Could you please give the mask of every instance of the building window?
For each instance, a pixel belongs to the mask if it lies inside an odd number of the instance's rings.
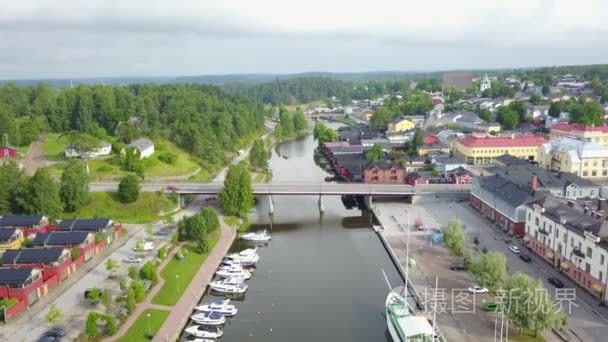
[[[600,265],[604,265],[604,256],[602,253],[600,256]]]
[[[591,264],[587,263],[585,265],[585,271],[588,273],[590,273],[591,269],[590,271],[590,265]]]
[[[583,178],[584,177],[588,176],[588,172],[587,171],[583,171],[582,174]]]
[[[595,191],[594,190],[590,190],[590,196],[594,196]]]
[[[597,165],[597,161],[593,161],[593,166],[596,167]]]
[[[603,170],[602,173],[603,176],[607,176],[608,174],[608,170]]]
[[[586,160],[583,165],[585,166],[583,167],[587,167],[588,166],[588,162]]]
[[[535,223],[538,228],[539,225],[539,219],[537,216],[535,219]]]
[[[531,213],[528,213],[528,220],[531,220]]]
[[[591,258],[592,256],[592,249],[591,247],[587,247],[587,257]]]
[[[591,172],[591,175],[595,177],[596,175],[597,177],[597,173],[595,170]]]
[[[559,254],[562,254],[562,244],[560,243],[558,243],[558,250]]]
[[[599,275],[598,280],[601,282],[603,282],[603,272],[601,271],[599,271]]]

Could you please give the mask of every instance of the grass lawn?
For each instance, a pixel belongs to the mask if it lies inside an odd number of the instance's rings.
[[[514,336],[509,336],[510,341],[521,342],[543,342],[546,340],[541,336],[536,337],[529,335],[525,334],[522,334]]]
[[[91,194],[91,200],[89,204],[72,213],[64,213],[61,218],[67,218],[80,217],[84,218],[107,217],[111,218],[115,221],[129,223],[149,223],[157,221],[161,219],[160,211],[167,212],[174,208],[174,204],[164,195],[160,196],[156,193],[141,192],[138,201],[131,203],[121,203],[116,193],[99,193],[95,192]]]
[[[153,333],[157,332],[167,318],[170,312],[162,310],[147,309],[143,311],[123,337],[118,340],[120,342],[145,341],[150,341],[148,334],[149,330]],[[149,320],[146,314],[150,314]]]
[[[240,222],[239,218],[234,216],[224,216],[223,219],[224,222],[228,225],[232,227],[238,227],[238,226]]]
[[[17,146],[17,150],[23,155],[27,154],[27,153],[29,150],[31,146],[31,144],[29,145],[18,147]]]
[[[51,133],[45,136],[45,140],[43,144],[43,152],[45,156],[48,160],[57,161],[65,159],[65,150],[68,143],[67,136],[63,136],[58,133]]]
[[[354,126],[358,126],[359,124],[357,121],[349,117],[348,118],[345,116],[337,116],[333,118],[334,120],[334,121],[343,123],[349,125]]]
[[[200,254],[193,245],[184,245],[188,252],[185,258],[181,260],[174,258],[170,261],[160,273],[165,282],[160,290],[152,300],[153,304],[165,305],[170,306],[175,305],[181,297],[197,272],[215,246],[220,236],[220,228],[210,235],[209,242],[209,248],[208,252],[204,254]],[[179,278],[175,278],[178,274]]]
[[[266,174],[262,173],[255,173],[253,177],[252,178],[252,183],[264,183],[266,180]]]
[[[172,176],[189,174],[195,171],[199,168],[198,162],[190,155],[186,152],[180,149],[174,144],[166,140],[157,139],[155,142],[155,154],[146,160],[145,174],[148,176]],[[159,160],[158,161],[158,156],[166,152],[170,152],[176,154],[177,158],[174,164],[167,164]]]
[[[190,181],[205,182],[209,182],[211,181],[213,177],[212,173],[208,170],[204,168],[202,168],[200,172],[193,176],[188,179]]]

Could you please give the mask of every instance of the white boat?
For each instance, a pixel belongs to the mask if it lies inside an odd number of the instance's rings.
[[[219,338],[223,335],[223,331],[219,327],[215,326],[192,325],[185,329],[185,332],[196,337],[201,338],[210,338],[212,339]]]
[[[210,282],[209,286],[213,290],[217,292],[229,294],[241,294],[245,293],[248,288],[248,285],[243,283],[244,279],[242,278],[228,278],[230,279],[217,280]]]
[[[401,295],[403,293],[403,286],[399,286],[391,290],[387,296],[385,305],[387,325],[389,332],[394,342],[416,341],[419,342],[432,342],[436,340],[436,335],[433,327],[427,318],[421,315],[416,315],[408,303],[405,297]]]
[[[251,273],[247,271],[239,264],[232,264],[234,265],[220,267],[216,273],[216,275],[222,278],[239,277],[243,278],[247,280],[251,278]]]
[[[255,266],[259,260],[259,256],[256,251],[256,249],[246,249],[238,253],[234,253],[227,256],[227,258],[234,261],[239,263],[240,265],[245,267],[250,266]]]
[[[188,342],[215,342],[215,340],[210,339],[198,338],[194,338],[196,339],[188,340]]]
[[[230,317],[236,315],[238,311],[236,307],[229,303],[231,299],[225,299],[223,300],[217,300],[210,303],[197,306],[194,308],[196,311],[207,312],[212,312],[212,311],[221,313],[225,316]]]
[[[198,312],[194,314],[190,317],[195,323],[205,325],[222,325],[226,323],[226,317],[222,314],[216,311],[212,311],[210,312]]]
[[[264,242],[269,241],[271,240],[271,236],[267,231],[265,228],[263,231],[252,232],[241,235],[241,239],[248,241],[257,242]]]

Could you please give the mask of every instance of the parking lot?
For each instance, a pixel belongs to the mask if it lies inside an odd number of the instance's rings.
[[[450,219],[457,218],[462,222],[466,232],[472,237],[477,237],[479,241],[479,249],[484,248],[488,250],[504,252],[507,258],[509,274],[521,272],[541,279],[551,295],[555,299],[555,287],[547,282],[547,277],[556,277],[564,283],[566,288],[575,288],[577,298],[565,304],[563,308],[570,307],[568,322],[573,337],[585,341],[604,341],[608,330],[606,307],[598,307],[598,301],[579,288],[544,261],[532,254],[516,239],[509,237],[495,228],[491,222],[483,218],[470,207],[466,201],[461,203],[432,203],[412,205],[401,203],[376,203],[382,222],[386,226],[385,235],[401,259],[405,260],[405,233],[403,229],[409,220],[411,227],[418,218],[428,227],[432,228],[444,226]],[[445,288],[448,304],[452,303],[451,289],[462,289],[472,284],[472,276],[467,272],[449,271],[448,264],[459,259],[450,255],[445,247],[431,246],[428,233],[411,231],[410,240],[411,257],[416,261],[416,266],[412,267],[410,274],[411,280],[422,287],[421,293],[427,287],[434,288],[436,275],[440,278],[438,288]],[[488,299],[477,294],[476,298],[476,314],[438,314],[438,323],[445,333],[449,340],[457,340],[484,341],[493,340],[495,314],[483,312],[483,300]],[[508,249],[510,245],[516,245],[523,252],[530,255],[532,260],[528,263],[520,259],[518,255]],[[553,333],[545,334],[548,339],[558,339]]]

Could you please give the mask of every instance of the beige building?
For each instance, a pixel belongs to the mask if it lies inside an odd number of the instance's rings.
[[[570,136],[566,136],[549,141],[539,148],[539,165],[545,168],[556,171],[569,172],[582,177],[590,179],[608,177],[608,147],[599,144],[584,138]]]
[[[573,136],[590,139],[592,141],[602,145],[608,146],[608,126],[602,126],[596,127],[577,124],[558,123],[553,125],[550,132],[550,139],[556,139],[560,137],[567,136]]]

